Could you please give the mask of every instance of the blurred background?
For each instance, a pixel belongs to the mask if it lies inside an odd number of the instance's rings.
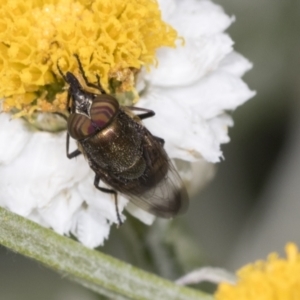
[[[243,77],[251,89],[257,91],[257,95],[233,113],[235,125],[230,131],[231,143],[222,146],[225,160],[216,166],[216,177],[193,199],[188,214],[169,223],[159,220],[151,227],[147,227],[131,217],[121,229],[114,228],[108,242],[100,250],[129,262],[139,267],[171,279],[175,279],[194,268],[206,265],[222,267],[232,271],[249,262],[266,257],[269,252],[276,251],[282,254],[285,244],[289,241],[293,241],[300,245],[300,79],[300,1],[294,0],[277,1],[271,0],[214,0],[222,6],[228,14],[236,16],[236,21],[227,31],[235,42],[235,49],[253,62],[254,68]],[[1,300],[64,300],[73,299],[90,300],[102,298],[38,264],[0,247],[0,282]]]

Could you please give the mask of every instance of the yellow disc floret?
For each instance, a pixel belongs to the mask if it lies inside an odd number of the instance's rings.
[[[92,1],[82,0],[14,0],[2,0],[0,14],[0,98],[4,98],[4,110],[16,113],[20,116],[29,115],[35,111],[52,112],[64,110],[66,98],[61,96],[65,84],[58,71],[57,64],[64,72],[68,71],[77,73],[78,65],[74,57],[74,53],[79,56],[87,77],[92,82],[97,82],[96,74],[100,76],[102,85],[113,93],[134,91],[134,76],[141,67],[149,68],[150,65],[156,63],[155,52],[158,47],[165,46],[175,47],[176,31],[162,20],[158,5],[156,0],[96,0]]]
[[[286,247],[287,258],[285,259],[280,258],[276,253],[271,254],[266,262],[264,261],[259,261],[254,264],[251,264],[244,267],[238,272],[239,279],[237,284],[235,285],[224,283],[220,285],[215,296],[216,300],[293,300],[300,299],[300,255],[295,244],[290,243]]]

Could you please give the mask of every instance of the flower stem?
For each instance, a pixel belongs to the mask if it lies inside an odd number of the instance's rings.
[[[79,243],[68,238],[59,235],[49,229],[44,228],[37,224],[0,207],[0,243],[8,248],[21,254],[34,259],[46,266],[59,272],[65,276],[98,293],[114,299],[139,299],[190,300],[194,299],[203,300],[213,300],[212,296],[189,288],[179,286],[169,281],[144,271],[97,251],[89,249]]]

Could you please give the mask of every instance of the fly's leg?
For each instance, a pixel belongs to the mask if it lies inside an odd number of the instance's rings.
[[[145,113],[140,114],[136,115],[142,120],[150,117],[153,117],[155,114],[155,112],[151,110],[137,107],[133,106],[125,106],[129,109],[135,111],[133,110],[137,111],[141,111]]]
[[[66,154],[69,159],[76,157],[81,154],[80,150],[78,149],[70,153],[69,152],[69,147],[70,137],[69,133],[67,133],[66,140]],[[68,91],[67,102],[66,107],[66,109],[70,114],[71,110],[70,104],[71,100],[71,96],[70,91]],[[57,63],[57,67],[60,74],[67,83],[67,80],[65,76],[59,66],[58,61]],[[63,114],[58,112],[56,114],[60,115],[62,117],[67,121],[67,117]]]
[[[115,206],[117,217],[119,224],[120,227],[123,223],[121,219],[118,207],[117,192],[114,190],[109,189],[101,187],[100,186],[100,177],[97,175],[95,175],[94,184],[95,187],[99,190],[105,193],[113,194],[114,196]]]
[[[137,115],[141,120],[152,117],[155,115],[155,112],[151,110],[143,108],[141,108],[133,106],[127,106],[128,109],[133,110],[140,111],[144,112],[144,113]],[[153,136],[155,140],[157,140],[163,147],[165,143],[164,139],[161,138],[156,136]]]
[[[68,89],[68,94],[67,99],[66,108],[69,113],[71,112],[70,104],[71,100],[71,95],[69,90]],[[59,65],[58,60],[57,62],[57,68],[60,74],[66,83],[67,82],[68,82],[66,77],[63,73]]]
[[[66,108],[70,115],[71,111],[71,106],[70,108],[71,98],[70,89],[68,89],[67,101]]]
[[[67,133],[66,142],[66,154],[69,159],[71,159],[80,155],[81,153],[82,152],[78,149],[77,149],[74,151],[70,153],[69,152],[69,145],[70,137],[69,133]]]
[[[85,74],[82,64],[78,55],[79,54],[74,54],[74,56],[76,59],[78,63],[79,69],[84,80],[86,85],[89,87],[98,89],[101,93],[102,94],[106,94],[106,93],[100,82],[100,78],[98,74],[97,76],[96,74],[97,80],[98,85],[96,85],[92,83],[89,82]]]

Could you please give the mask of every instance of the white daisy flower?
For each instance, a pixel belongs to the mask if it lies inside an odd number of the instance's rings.
[[[160,6],[164,21],[176,29],[184,41],[178,39],[176,48],[163,47],[157,50],[158,67],[152,67],[150,72],[143,69],[139,74],[136,88],[141,96],[136,106],[153,110],[157,115],[144,121],[145,125],[153,134],[165,139],[165,148],[170,157],[175,160],[176,166],[190,191],[197,189],[213,176],[212,165],[222,160],[221,144],[229,142],[227,128],[233,125],[233,120],[227,112],[233,110],[255,95],[241,79],[244,73],[252,67],[251,63],[233,50],[233,40],[224,32],[235,19],[226,15],[221,7],[207,0],[188,0],[184,1],[160,0]],[[53,228],[57,233],[68,235],[72,234],[85,245],[92,248],[102,244],[108,237],[111,225],[118,222],[114,201],[111,195],[99,192],[93,185],[94,174],[82,155],[69,161],[66,156],[66,132],[52,133],[34,130],[23,119],[12,119],[9,114],[3,112],[0,116],[0,205],[14,212],[39,223],[43,226]],[[152,223],[154,217],[131,204],[126,207],[132,214],[148,224]],[[128,202],[123,196],[118,197],[118,208],[121,213]],[[70,147],[76,149],[75,142]]]

